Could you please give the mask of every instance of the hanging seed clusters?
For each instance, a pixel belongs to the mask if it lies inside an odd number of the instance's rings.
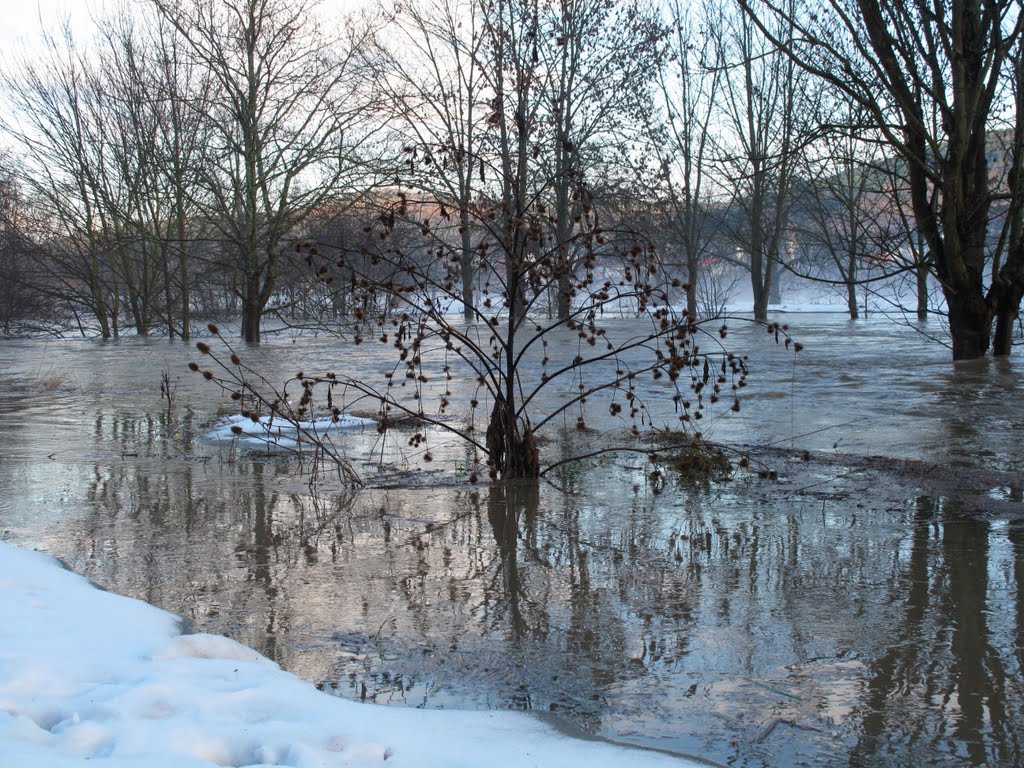
[[[286,425],[288,434],[295,436],[294,445],[311,447],[314,470],[326,463],[337,468],[345,482],[354,487],[362,482],[352,465],[328,437],[329,427],[340,423],[343,410],[335,404],[337,388],[345,385],[335,374],[329,373],[321,377],[308,377],[301,371],[279,389],[260,373],[247,365],[221,334],[218,327],[212,323],[207,326],[208,332],[227,353],[226,358],[205,341],[198,341],[195,346],[204,359],[205,367],[194,361],[187,364],[190,370],[217,385],[238,405],[241,416],[252,425],[260,425],[260,431],[270,436],[281,433]],[[240,423],[230,427],[233,434],[240,437],[247,431]],[[296,452],[301,458],[306,455],[297,446]]]
[[[535,435],[542,429],[567,424],[589,432],[588,411],[598,403],[635,435],[654,425],[645,397],[671,398],[679,429],[700,438],[700,423],[716,408],[715,415],[740,409],[739,390],[747,384],[747,360],[725,348],[729,328],[721,319],[698,321],[673,305],[689,286],[664,272],[655,244],[623,224],[603,225],[594,197],[580,175],[575,177],[566,201],[573,211],[569,230],[550,203],[536,201],[522,206],[513,194],[480,195],[469,207],[458,208],[425,192],[399,189],[361,229],[358,248],[303,239],[295,247],[322,286],[343,285],[351,312],[351,341],[357,345],[373,341],[388,348],[392,361],[380,382],[348,382],[351,387],[378,400],[382,431],[398,417],[412,417],[454,432],[476,450],[492,479],[536,477],[545,471]],[[452,147],[405,147],[406,169],[414,173],[417,163],[448,168],[469,162]],[[641,319],[640,333],[618,339],[605,321],[625,317]],[[453,403],[452,380],[457,373],[476,383],[468,402]],[[416,432],[409,444],[431,457],[426,432]],[[560,401],[541,412],[540,393],[559,392]],[[789,348],[792,342],[784,327],[773,325],[768,330]],[[575,342],[566,346],[566,331]]]

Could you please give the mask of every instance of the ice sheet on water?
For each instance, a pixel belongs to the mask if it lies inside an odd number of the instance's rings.
[[[375,421],[340,413],[336,421],[330,417],[308,420],[292,420],[277,416],[263,416],[254,421],[247,416],[235,415],[222,419],[202,436],[203,441],[217,444],[229,443],[260,450],[297,450],[314,438],[330,437],[343,432],[375,426]]]

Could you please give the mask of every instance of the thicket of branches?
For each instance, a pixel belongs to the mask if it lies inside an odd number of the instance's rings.
[[[417,316],[461,315],[467,322],[492,321],[491,310],[506,308],[513,324],[580,323],[604,284],[634,287],[601,309],[635,314],[651,295],[689,320],[713,315],[743,290],[757,319],[803,281],[842,297],[852,317],[885,301],[917,318],[947,312],[955,358],[1010,353],[1024,285],[1024,146],[1020,9],[1011,0],[942,3],[926,13],[889,0],[804,7],[799,1],[718,3],[504,0],[421,0],[392,4],[346,19],[330,19],[312,2],[237,0],[151,0],[101,19],[90,40],[72,40],[69,29],[50,30],[3,74],[8,106],[2,124],[13,150],[3,161],[0,333],[75,332],[109,338],[128,332],[190,337],[197,317],[235,320],[245,341],[257,341],[273,322],[361,333],[367,324],[403,310]],[[636,289],[635,247],[642,251],[645,289]],[[516,333],[499,335],[501,355],[516,347]]]
[[[598,149],[626,153],[634,140],[619,117],[624,104],[641,112],[652,107],[642,75],[657,58],[662,27],[634,8],[604,3],[574,6],[591,14],[570,28],[562,15],[539,13],[523,3],[495,2],[484,5],[474,27],[453,43],[449,67],[482,68],[464,83],[491,95],[475,123],[447,123],[439,136],[411,123],[420,140],[405,144],[388,194],[375,200],[378,211],[358,232],[316,232],[295,243],[295,251],[325,288],[344,300],[354,344],[384,344],[396,358],[395,367],[379,382],[354,379],[341,371],[301,376],[303,417],[340,416],[339,404],[363,397],[378,403],[383,428],[401,416],[454,433],[473,449],[492,479],[535,478],[552,466],[542,458],[536,434],[547,427],[574,423],[576,430],[587,432],[590,409],[601,406],[635,432],[649,423],[641,382],[665,379],[683,433],[698,439],[704,415],[740,408],[735,392],[745,383],[746,363],[726,352],[718,340],[727,333],[720,320],[702,320],[673,305],[670,293],[685,293],[679,279],[664,275],[656,247],[621,207],[599,202],[611,168]],[[274,418],[295,419],[285,398],[262,395],[238,362],[203,370],[241,401],[254,398]],[[410,106],[427,97],[426,84],[401,76],[400,61],[384,50],[379,59],[391,70],[394,102]],[[565,51],[569,31],[593,36],[601,55],[588,63],[582,51]],[[474,382],[469,402],[452,407],[452,380],[468,375]],[[430,98],[439,103],[463,104],[448,90],[451,77],[437,76]],[[617,109],[603,110],[602,81],[624,89],[628,82],[633,91],[613,97]],[[626,336],[610,331],[605,320],[625,314],[646,321],[630,324]],[[414,16],[409,35],[427,45],[424,17]],[[570,93],[567,83],[582,72],[590,90]],[[548,345],[559,331],[563,337],[556,353]],[[450,30],[458,30],[453,7],[448,6]],[[427,440],[426,429],[411,438],[417,446]],[[459,45],[466,43],[474,53],[468,61]],[[450,417],[449,411],[468,412],[468,419]]]

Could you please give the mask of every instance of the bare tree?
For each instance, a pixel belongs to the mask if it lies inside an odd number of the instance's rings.
[[[8,336],[18,332],[30,331],[40,326],[41,321],[53,321],[52,313],[46,310],[45,293],[47,277],[35,268],[33,234],[30,219],[32,213],[24,198],[15,174],[8,167],[8,159],[0,156],[0,335]]]
[[[651,144],[659,159],[671,212],[673,245],[678,245],[686,271],[686,302],[688,315],[692,318],[698,317],[698,291],[702,281],[699,277],[701,259],[707,258],[715,220],[708,215],[712,200],[708,186],[709,155],[714,138],[712,123],[721,86],[722,68],[718,56],[723,52],[703,30],[718,23],[719,10],[712,3],[705,3],[699,11],[688,4],[675,1],[670,4],[670,22],[669,53],[659,74],[659,82],[664,108],[664,122],[652,127]]]
[[[329,37],[318,26],[312,1],[293,3],[282,0],[150,0],[187,42],[192,56],[209,72],[217,87],[207,109],[216,137],[213,153],[216,166],[203,181],[211,206],[206,213],[227,248],[228,266],[236,272],[242,307],[241,337],[252,342],[260,341],[262,316],[277,287],[279,265],[291,235],[318,206],[361,178],[367,170],[357,152],[373,133],[368,123],[367,94],[363,91],[360,55],[369,30],[349,29],[349,38]]]
[[[161,15],[150,25],[150,44],[149,94],[155,121],[155,169],[158,175],[152,182],[161,201],[152,218],[158,243],[162,250],[166,300],[166,320],[169,337],[177,331],[185,340],[191,336],[193,295],[191,286],[196,243],[202,236],[202,212],[209,202],[202,197],[202,180],[208,175],[211,127],[206,117],[206,107],[210,102],[213,83],[210,73],[189,56],[187,43]],[[173,310],[175,299],[179,310]]]
[[[823,7],[768,0],[739,0],[750,20],[798,65],[862,106],[906,167],[916,228],[927,244],[928,258],[945,294],[954,360],[981,357],[992,347],[996,355],[1009,355],[1014,321],[1024,292],[1024,228],[1021,223],[1024,167],[1020,122],[1021,44],[1024,22],[1019,0],[952,0],[939,4],[908,3],[897,0],[829,0]],[[1004,105],[1017,114],[1005,160],[1010,169],[1005,188],[999,190],[990,171],[991,132],[995,118]],[[1002,234],[993,242],[988,235],[993,204],[1002,198],[1008,203]],[[795,35],[780,34],[779,29],[794,29]]]
[[[103,94],[95,89],[98,80],[83,48],[76,48],[68,27],[44,37],[42,53],[31,57],[24,56],[5,76],[12,109],[3,123],[7,134],[18,144],[18,179],[49,226],[49,233],[39,236],[37,256],[46,259],[56,282],[51,289],[75,316],[83,333],[87,332],[82,318],[91,315],[103,339],[118,335],[119,298],[117,280],[110,263],[110,244],[104,237],[111,229],[104,187],[111,185],[102,178],[110,168],[105,156],[101,123]]]
[[[778,298],[780,264],[787,244],[787,229],[795,175],[796,158],[801,138],[798,120],[803,110],[799,103],[803,98],[797,67],[789,58],[779,53],[746,16],[738,13],[723,15],[716,39],[721,49],[719,56],[727,70],[723,83],[722,108],[728,130],[721,135],[720,161],[733,195],[733,215],[726,220],[751,279],[754,318],[766,320],[768,303]],[[784,19],[773,31],[776,37],[787,40],[793,32]]]
[[[125,8],[99,20],[91,46],[76,45],[69,32],[44,37],[46,55],[25,60],[9,75],[15,110],[6,128],[21,146],[22,179],[51,228],[48,237],[36,236],[34,253],[49,262],[49,270],[64,288],[51,284],[79,319],[83,308],[93,315],[103,337],[117,336],[127,322],[141,335],[149,334],[162,314],[168,334],[174,335],[173,305],[182,306],[180,332],[187,336],[189,306],[188,265],[179,246],[195,218],[186,201],[186,186],[197,177],[205,133],[195,117],[205,113],[196,103],[185,103],[200,93],[186,67],[168,60],[175,43],[167,28],[143,23]],[[171,265],[177,250],[180,269],[173,276]]]
[[[908,234],[899,217],[899,187],[893,183],[892,167],[877,136],[866,130],[859,107],[848,100],[823,94],[818,108],[816,121],[820,127],[818,138],[803,154],[800,164],[802,182],[791,213],[792,228],[799,255],[787,268],[800,277],[832,284],[844,292],[850,319],[857,319],[861,312],[857,297],[858,288],[865,287],[865,297],[875,286],[898,281],[898,275],[908,269]],[[865,300],[864,312],[869,311]]]
[[[474,248],[474,221],[471,211],[478,186],[478,169],[483,149],[481,145],[489,95],[481,54],[484,42],[481,0],[433,0],[402,5],[395,13],[393,23],[386,28],[388,42],[381,60],[384,65],[380,84],[391,100],[397,121],[402,125],[404,183],[419,194],[421,203],[427,203],[446,213],[430,233],[440,243],[452,238],[460,244],[459,266],[461,275],[463,316],[468,320],[474,317],[476,266],[477,257]]]
[[[562,0],[538,5],[538,89],[546,115],[532,150],[550,158],[551,205],[561,274],[557,291],[557,317],[568,319],[572,302],[571,282],[579,257],[571,253],[572,238],[585,210],[600,200],[593,199],[603,186],[586,178],[601,173],[610,181],[607,162],[640,134],[649,117],[652,103],[650,89],[659,68],[665,30],[652,9],[642,2],[610,2],[606,0]]]
[[[98,143],[96,184],[98,208],[104,213],[99,220],[117,290],[133,326],[139,335],[148,336],[153,326],[161,300],[167,300],[166,261],[158,231],[163,227],[164,197],[159,181],[160,175],[156,146],[158,132],[150,74],[155,68],[147,45],[136,32],[133,18],[123,11],[101,21],[94,58],[95,64],[87,70],[87,81],[95,98],[95,109],[91,115]]]

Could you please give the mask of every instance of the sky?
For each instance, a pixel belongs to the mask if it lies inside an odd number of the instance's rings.
[[[361,703],[332,696],[280,669],[275,663],[231,639],[209,634],[181,634],[179,618],[143,602],[100,590],[47,555],[0,542],[0,768],[215,768],[219,766],[330,768],[345,766],[400,768],[701,768],[696,762],[659,753],[569,737],[536,718],[519,712],[430,710]]]
[[[70,18],[74,31],[86,34],[91,23],[91,19],[102,12],[105,7],[115,5],[118,0],[9,0],[4,4],[2,21],[0,25],[0,51],[7,52],[24,42],[29,44],[39,37],[41,26],[54,27],[66,16]],[[372,0],[320,0],[325,10],[352,10],[371,4]]]
[[[90,7],[99,4],[97,0],[17,0],[6,4],[3,15],[3,22],[0,26],[0,45],[5,52],[23,42],[29,43],[40,35],[40,28],[54,26],[64,14],[70,14],[75,24],[84,24],[88,23]]]

